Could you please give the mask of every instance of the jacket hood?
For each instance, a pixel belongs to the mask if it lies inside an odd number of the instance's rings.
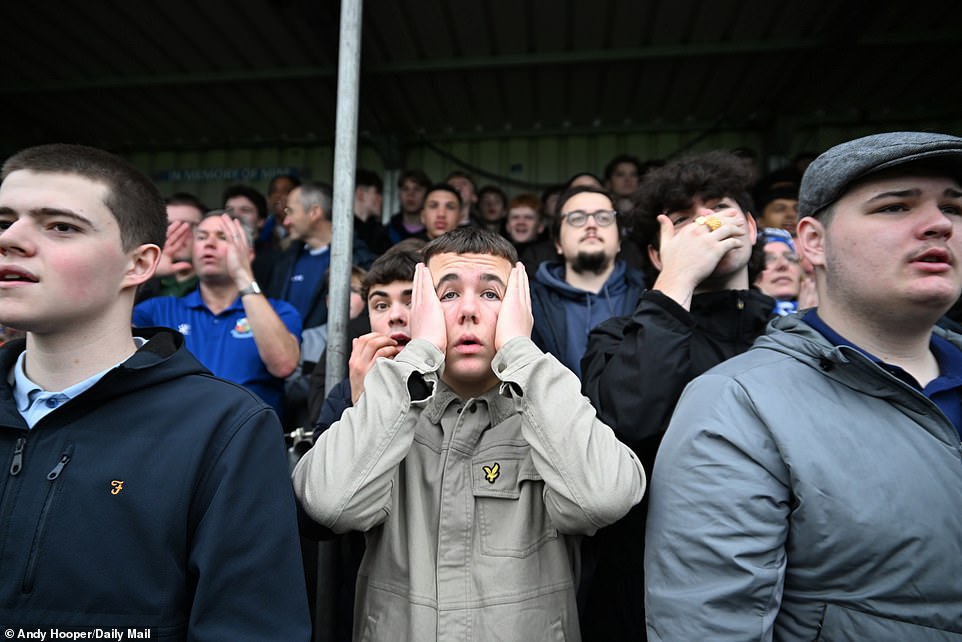
[[[628,269],[627,264],[622,260],[616,259],[614,263],[614,270],[598,293],[592,293],[573,287],[564,280],[565,266],[562,261],[545,261],[540,265],[535,277],[537,282],[566,299],[574,301],[582,302],[591,297],[619,296],[628,290],[632,286],[643,287],[643,280],[639,272]]]
[[[765,333],[756,340],[755,346],[787,354],[797,359],[807,362],[816,367],[823,361],[839,364],[848,363],[849,359],[816,330],[803,321],[800,314],[794,314],[774,318],[770,323]]]
[[[768,349],[788,355],[821,371],[828,377],[844,385],[874,396],[891,397],[898,393],[892,391],[906,385],[858,350],[849,346],[835,346],[819,332],[803,321],[801,314],[794,314],[776,318],[769,324],[765,334],[758,338],[754,347],[760,349]],[[962,351],[962,335],[935,325],[932,333],[945,339]],[[904,402],[918,412],[925,412],[924,405],[911,400]],[[893,388],[893,380],[899,384]]]
[[[106,373],[103,378],[87,391],[72,401],[71,404],[97,407],[104,401],[190,374],[211,375],[184,346],[184,338],[179,332],[166,328],[134,328],[134,335],[147,339],[146,343],[122,364]],[[8,376],[26,345],[25,339],[18,339],[7,343],[0,350],[0,372],[4,377]],[[23,421],[16,411],[16,403],[0,404],[0,408],[12,409],[16,417],[7,416],[5,411],[0,410],[0,423],[17,425]],[[0,384],[0,400],[12,400],[12,386]]]

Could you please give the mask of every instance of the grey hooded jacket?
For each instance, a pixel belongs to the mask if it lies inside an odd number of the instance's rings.
[[[962,640],[962,454],[958,432],[933,402],[853,349],[833,346],[795,315],[777,319],[749,351],[715,367],[686,387],[659,451],[652,478],[646,547],[646,605],[649,640]],[[962,350],[962,336],[937,331]]]

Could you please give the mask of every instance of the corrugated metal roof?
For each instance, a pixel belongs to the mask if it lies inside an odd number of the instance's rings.
[[[962,5],[952,0],[924,0],[914,3],[831,0],[748,0],[740,2],[701,0],[560,0],[553,2],[513,0],[370,0],[364,4],[359,132],[368,140],[405,141],[512,135],[617,131],[712,131],[749,128],[776,140],[787,129],[821,121],[909,128],[920,122],[962,122],[962,92],[959,81]],[[339,3],[290,0],[210,1],[139,0],[135,2],[65,0],[19,4],[4,16],[5,51],[0,91],[5,106],[0,139],[7,151],[38,142],[75,141],[117,150],[212,148],[330,142],[334,132]]]

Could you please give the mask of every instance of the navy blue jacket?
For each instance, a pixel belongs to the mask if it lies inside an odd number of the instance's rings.
[[[318,419],[313,428],[314,441],[335,422],[339,420],[344,411],[353,406],[351,395],[350,378],[345,378],[333,386],[325,398]]]
[[[149,342],[88,390],[50,413],[28,431],[8,384],[0,384],[0,592],[0,620],[6,627],[35,629],[150,628],[153,640],[309,640],[310,624],[292,492],[282,434],[275,413],[246,388],[212,377],[183,347],[183,338],[174,331],[137,329],[137,335],[152,335]],[[25,344],[21,339],[0,348],[0,373],[9,373]]]
[[[560,261],[543,261],[530,287],[534,321],[532,339],[538,347],[554,356],[577,375],[581,376],[580,362],[587,346],[589,333],[591,329],[610,318],[625,315],[634,310],[644,289],[643,273],[616,259],[614,270],[601,290],[596,294],[573,287],[564,280],[565,265]]]
[[[286,300],[287,289],[304,243],[295,241],[286,250],[279,254],[271,267],[269,280],[266,284],[261,284],[266,295],[270,298]],[[309,310],[303,317],[302,327],[306,329],[325,324],[328,320],[328,312],[326,300],[328,289],[325,285],[324,275],[318,275],[318,280],[313,293]],[[364,242],[355,236],[353,241],[352,256],[353,264],[368,270],[375,257]]]

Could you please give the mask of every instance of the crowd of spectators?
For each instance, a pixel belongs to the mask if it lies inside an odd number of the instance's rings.
[[[346,379],[325,391],[334,221],[332,186],[286,174],[271,179],[266,195],[249,185],[231,185],[213,205],[182,192],[163,199],[143,173],[105,151],[74,145],[47,145],[23,150],[4,163],[0,188],[0,356],[8,384],[0,387],[0,447],[10,451],[10,469],[0,488],[2,520],[0,615],[15,637],[36,626],[70,630],[145,627],[162,639],[302,640],[320,625],[339,639],[572,639],[577,640],[954,639],[962,635],[960,612],[962,334],[957,319],[962,282],[962,138],[897,131],[856,139],[766,173],[752,149],[712,150],[660,161],[619,153],[598,174],[584,170],[540,192],[509,193],[456,168],[436,183],[422,169],[403,170],[397,182],[400,211],[383,212],[383,182],[375,171],[356,171]],[[309,446],[283,456],[283,445],[299,434]],[[317,564],[319,540],[335,555]]]

